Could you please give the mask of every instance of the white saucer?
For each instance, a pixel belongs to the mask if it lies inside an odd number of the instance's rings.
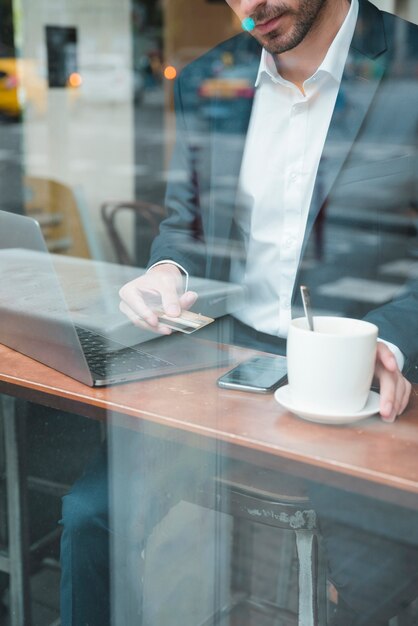
[[[277,402],[288,410],[302,418],[309,421],[325,424],[347,424],[352,423],[373,415],[379,412],[380,395],[376,392],[370,391],[366,404],[362,410],[353,414],[352,413],[330,414],[318,413],[314,411],[299,408],[292,401],[289,385],[285,385],[276,390],[274,395]]]

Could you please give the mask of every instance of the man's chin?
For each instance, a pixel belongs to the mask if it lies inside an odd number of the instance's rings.
[[[270,53],[274,55],[281,54],[293,49],[299,45],[303,38],[296,38],[293,33],[283,35],[282,33],[276,31],[275,33],[271,33],[267,36],[258,36],[254,35],[260,44]]]

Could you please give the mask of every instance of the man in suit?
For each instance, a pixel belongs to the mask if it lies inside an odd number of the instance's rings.
[[[350,32],[346,20],[350,2],[289,2],[282,7],[283,3],[257,2],[229,2],[241,18],[253,15],[262,26],[254,28],[254,37],[243,34],[219,46],[184,70],[176,85],[177,140],[173,158],[174,171],[184,173],[185,181],[168,184],[166,204],[169,213],[153,246],[148,274],[121,288],[121,309],[134,323],[168,335],[169,330],[158,322],[146,299],[148,291],[160,293],[166,312],[178,316],[180,309],[192,306],[197,296],[189,292],[181,293],[185,272],[226,280],[244,281],[249,291],[248,310],[237,317],[250,328],[269,335],[285,337],[292,306],[298,305],[298,286],[306,276],[303,262],[318,214],[326,201],[328,220],[339,218],[344,203],[349,210],[368,199],[372,204],[383,181],[385,196],[378,201],[400,211],[403,200],[400,191],[406,172],[412,172],[416,187],[417,90],[412,88],[409,97],[392,97],[402,82],[413,78],[418,52],[408,48],[407,69],[399,76],[396,41],[399,20],[379,11],[370,3],[352,4]],[[381,381],[383,418],[393,421],[404,408],[409,391],[392,358],[393,352],[406,373],[413,365],[418,347],[409,341],[417,329],[416,295],[413,291],[406,300],[370,314],[367,308],[357,311],[378,324],[381,338],[400,349],[407,364],[395,348],[392,353],[380,344],[378,366]],[[257,84],[254,99],[234,101],[226,117],[203,119],[200,108],[189,102],[196,87],[196,77],[210,76],[212,66],[228,52],[250,84]],[[255,230],[263,225],[269,230],[281,227],[283,242],[257,233],[264,243],[257,248],[254,233],[249,228],[249,213]],[[371,230],[383,235],[385,206],[370,207]],[[247,272],[263,250],[276,247],[276,256],[266,257],[269,266],[261,265],[262,271]],[[376,277],[381,258],[376,254],[368,259],[368,278]],[[287,204],[295,214],[294,221],[288,220],[284,209],[278,219],[274,206]],[[279,324],[259,319],[269,317],[268,304],[281,314]],[[244,249],[246,269],[231,256],[238,246]],[[259,284],[271,266],[277,285]],[[417,36],[415,27],[405,23],[407,42]],[[281,112],[278,123],[272,127],[272,106]],[[288,285],[278,276],[276,267],[285,267]],[[277,24],[268,22],[268,16],[283,12]],[[338,104],[344,94],[346,114],[340,114]],[[411,203],[418,192],[416,188],[407,189]],[[256,304],[257,298],[268,301],[264,308]],[[341,24],[346,26],[346,42],[341,36]],[[389,145],[397,150],[396,154],[384,152]],[[399,324],[398,311],[402,309],[404,324]],[[265,84],[276,71],[273,86]],[[258,202],[265,210],[254,213]],[[286,244],[290,246],[287,257],[283,253]],[[404,119],[403,129],[395,120]],[[292,183],[298,193],[292,196]],[[375,131],[380,123],[384,132]]]
[[[174,316],[194,305],[197,295],[186,288],[188,274],[243,283],[248,294],[245,305],[230,320],[234,342],[282,354],[291,314],[298,306],[298,286],[303,282],[312,286],[313,300],[321,309],[335,306],[336,312],[368,319],[378,324],[380,337],[375,373],[381,388],[381,419],[392,423],[406,408],[411,388],[407,379],[416,371],[418,324],[416,287],[413,282],[397,297],[374,310],[366,299],[340,298],[333,302],[324,294],[323,284],[347,278],[354,270],[366,283],[377,277],[393,242],[386,231],[387,217],[417,199],[417,158],[418,94],[413,79],[417,66],[417,28],[379,10],[366,0],[227,0],[250,33],[244,33],[224,43],[184,69],[176,84],[175,98],[177,133],[166,200],[168,214],[154,243],[148,273],[121,288],[121,309],[135,324],[166,336],[171,330],[159,322],[148,297],[158,296],[167,315]],[[417,595],[416,551],[383,534],[370,541],[368,503],[345,493],[351,518],[332,520],[331,500],[339,496],[314,485],[309,491],[322,520],[330,560],[330,575],[340,594],[336,624],[380,626]],[[106,570],[107,501],[105,458],[78,483],[64,504],[62,556],[63,572],[63,624],[104,623],[105,617],[83,593]],[[240,78],[244,78],[254,91],[223,102],[216,98],[204,103],[196,97],[199,86],[232,63]],[[319,214],[321,228],[334,235],[337,223],[342,240],[331,255],[325,250],[320,266],[312,262],[311,240]],[[348,212],[365,208],[361,218],[368,220],[368,242],[359,249],[347,244],[352,235]],[[385,520],[391,518],[391,511],[374,502],[373,509]],[[90,585],[80,577],[82,570],[90,576]],[[85,622],[74,620],[75,613],[86,616]],[[354,533],[351,529],[352,520],[360,520]],[[93,487],[98,501],[88,497]]]

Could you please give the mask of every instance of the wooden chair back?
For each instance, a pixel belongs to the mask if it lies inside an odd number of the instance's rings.
[[[86,235],[81,218],[76,197],[72,189],[66,185],[51,179],[28,176],[24,178],[25,190],[25,208],[26,214],[38,220],[41,226],[49,251],[89,259],[91,255]]]
[[[159,225],[161,221],[166,215],[164,208],[151,202],[137,200],[135,201],[110,201],[104,202],[101,206],[101,215],[114,250],[118,263],[125,265],[136,265],[137,258],[129,252],[124,240],[122,232],[118,229],[117,218],[121,213],[133,213],[136,219],[135,228],[135,232],[141,231],[141,239],[142,247],[147,246],[147,250],[142,250],[141,261],[146,264],[149,254],[149,250],[152,240],[158,233]]]

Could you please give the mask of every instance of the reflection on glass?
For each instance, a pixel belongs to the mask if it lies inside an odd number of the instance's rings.
[[[133,2],[40,3],[36,0],[0,6],[0,173],[2,180],[0,227],[0,341],[17,351],[2,351],[3,369],[18,363],[19,375],[7,371],[5,391],[20,397],[19,416],[28,415],[30,489],[49,489],[48,501],[30,493],[29,526],[33,542],[54,530],[55,544],[37,543],[36,581],[55,580],[33,586],[33,622],[41,624],[39,585],[52,597],[60,576],[61,596],[47,606],[63,626],[120,625],[166,626],[315,624],[379,626],[416,621],[418,588],[416,513],[416,386],[408,410],[392,424],[408,403],[410,381],[417,381],[418,347],[417,27],[362,0],[313,0],[207,1]],[[289,323],[303,314],[299,284],[309,285],[314,314],[368,319],[380,328],[375,384],[380,385],[381,413],[361,422],[356,414],[331,416],[339,423],[309,423],[283,409],[271,396],[218,387],[219,376],[262,351],[284,356]],[[171,331],[186,310],[216,321],[190,334]],[[0,597],[10,622],[17,601],[7,575],[0,580]],[[406,11],[403,17],[417,22],[414,2],[378,3],[380,8]],[[58,495],[64,491],[60,554],[57,545]],[[94,334],[94,354],[83,346],[85,332]],[[18,219],[16,212],[36,217],[41,227]],[[0,540],[8,538],[0,515]],[[51,456],[56,442],[63,455]]]

